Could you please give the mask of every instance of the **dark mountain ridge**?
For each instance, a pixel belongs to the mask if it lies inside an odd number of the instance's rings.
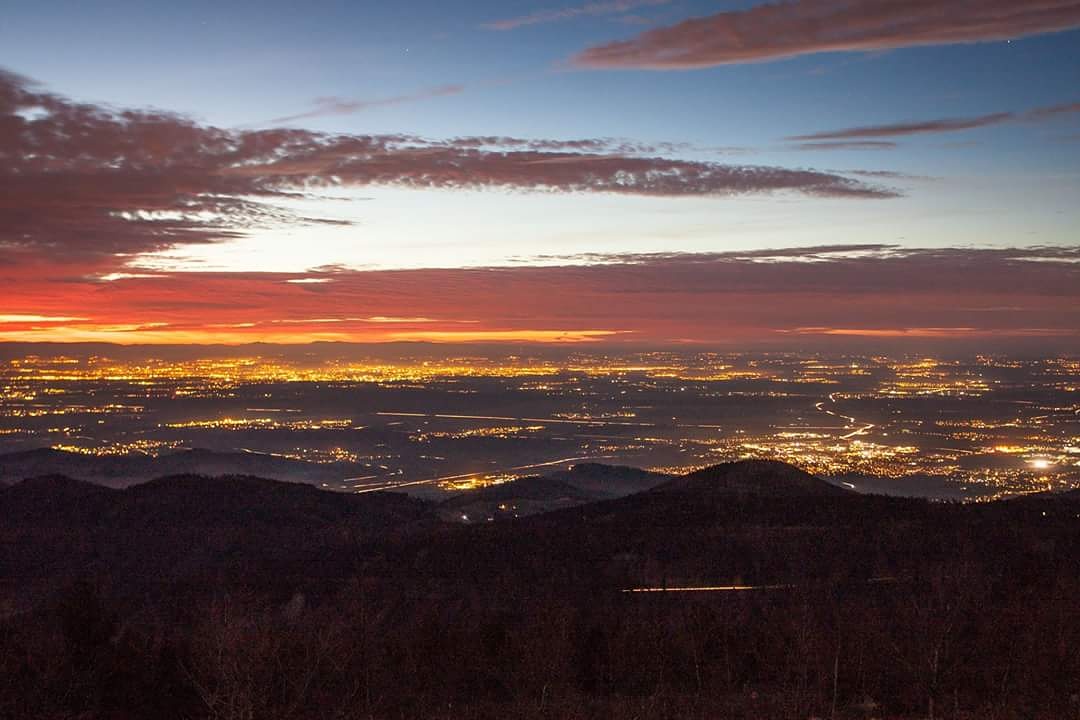
[[[552,473],[546,476],[563,482],[588,494],[595,499],[602,499],[620,497],[650,489],[670,480],[675,476],[668,474],[658,473],[627,466],[608,465],[597,463],[579,463],[567,470]]]
[[[184,475],[161,478],[120,490],[57,476],[28,479],[0,490],[0,577],[21,594],[20,588],[56,587],[84,575],[109,577],[132,592],[164,593],[166,587],[191,588],[198,592],[212,592],[223,583],[259,587],[344,576],[353,570],[359,546],[371,552],[405,534],[430,531],[437,523],[431,504],[397,493],[346,494],[323,491],[311,486],[244,476],[211,477]]]
[[[0,519],[12,525],[29,516],[39,519],[66,520],[55,513],[62,508],[78,509],[89,522],[114,524],[140,517],[191,525],[212,522],[240,524],[258,517],[266,521],[311,525],[351,520],[379,529],[426,518],[430,515],[430,504],[401,494],[382,492],[359,495],[323,491],[313,486],[242,475],[211,477],[199,475],[178,475],[162,477],[123,489],[114,489],[60,475],[50,475],[26,479],[0,490]],[[102,510],[104,515],[92,515],[86,508]]]
[[[626,505],[641,507],[654,503],[663,505],[658,496],[678,496],[711,503],[735,496],[786,497],[840,497],[854,494],[782,462],[750,460],[717,465],[681,476],[654,473],[629,467],[583,464],[550,475],[524,478],[459,494],[440,505],[444,519],[452,521],[479,521],[535,515],[607,500],[630,498]]]
[[[792,465],[777,461],[761,460],[746,460],[712,466],[675,478],[652,489],[656,493],[684,493],[708,495],[746,494],[751,495],[792,497],[797,496],[844,496],[853,495],[851,491],[835,486]]]
[[[196,448],[176,451],[155,456],[145,455],[101,456],[70,452],[51,448],[31,450],[0,454],[0,484],[11,484],[25,478],[47,475],[62,475],[110,487],[121,488],[149,481],[159,477],[184,474],[217,476],[222,475],[249,475],[287,482],[319,484],[361,474],[366,471],[365,467],[349,463],[313,463],[260,453],[222,452]]]

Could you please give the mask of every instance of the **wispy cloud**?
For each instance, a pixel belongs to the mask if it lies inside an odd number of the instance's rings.
[[[841,140],[862,138],[894,137],[930,133],[954,132],[1004,123],[1015,118],[1013,113],[1003,112],[978,117],[945,119],[908,123],[903,123],[857,127],[793,136],[786,139],[793,141]]]
[[[623,13],[642,7],[667,5],[673,0],[609,0],[598,2],[592,2],[581,6],[556,9],[546,9],[529,14],[485,23],[482,27],[490,30],[505,31],[525,26],[562,21],[584,16],[594,16]]]
[[[541,192],[602,193],[645,196],[700,197],[784,192],[815,196],[880,199],[894,197],[896,192],[873,182],[836,173],[777,167],[740,165],[623,154],[606,141],[536,140],[514,148],[467,139],[440,141],[405,135],[356,135],[319,133],[302,129],[228,130],[202,125],[184,117],[158,111],[118,110],[79,103],[35,90],[19,77],[0,72],[0,225],[5,237],[0,247],[0,264],[82,264],[80,272],[110,279],[123,279],[124,263],[136,255],[164,251],[182,245],[217,242],[247,235],[253,228],[311,225],[343,221],[299,215],[285,208],[284,201],[311,197],[331,185],[390,185],[420,189],[510,189]],[[26,108],[40,108],[32,118],[24,117]]]
[[[290,123],[298,120],[337,115],[349,115],[373,109],[397,105],[460,94],[465,91],[465,86],[460,84],[450,84],[430,88],[414,93],[369,100],[329,97],[319,98],[314,101],[315,108],[305,112],[273,119],[271,123]]]
[[[1080,113],[1080,102],[1073,102],[1031,110],[1024,115],[1024,119],[1035,121],[1047,120],[1067,115]]]
[[[800,149],[844,149],[844,145],[854,145],[856,149],[872,149],[869,142],[853,143],[847,141],[867,139],[956,132],[1015,122],[1043,122],[1071,114],[1080,114],[1080,103],[1068,103],[1034,109],[1024,112],[1000,112],[968,118],[948,118],[911,122],[863,126],[792,136],[785,139],[795,142],[809,142],[814,144],[800,146]],[[843,141],[836,143],[821,143],[815,141]],[[859,144],[868,147],[858,148]]]
[[[573,59],[581,67],[608,68],[680,69],[776,60],[821,52],[848,51],[876,51],[907,47],[996,41],[1080,28],[1080,0],[793,0],[686,20],[675,25],[647,31],[631,39],[588,48]]]

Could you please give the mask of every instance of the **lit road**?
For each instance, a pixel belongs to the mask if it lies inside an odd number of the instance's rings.
[[[822,401],[815,404],[815,408],[820,411],[829,415],[840,418],[846,421],[851,425],[858,425],[859,421],[853,417],[844,415],[824,407],[826,401]],[[857,437],[866,435],[876,426],[873,424],[867,424],[851,432],[840,436],[840,439],[847,440]],[[828,397],[828,402],[836,404],[835,393],[830,393]]]
[[[543,424],[562,424],[573,425],[654,428],[661,427],[656,423],[585,419],[549,418],[473,415],[397,412],[376,412],[378,416],[469,420],[496,421],[529,422]],[[691,424],[671,423],[676,427],[681,427],[703,429],[722,429],[722,425],[708,424]]]
[[[793,590],[799,586],[792,584],[766,584],[764,585],[727,585],[693,586],[651,587],[641,587],[624,589],[620,592],[627,594],[673,593],[719,593],[785,590]],[[864,582],[869,585],[889,585],[904,581],[900,578],[889,576],[870,578]]]
[[[840,438],[846,440],[859,436],[867,435],[872,428],[877,427],[873,424],[868,424],[863,427],[856,430],[848,434],[840,436],[842,437]]]
[[[793,589],[794,585],[759,585],[755,586],[743,585],[709,586],[663,587],[650,587],[625,589],[620,592],[633,594],[642,593],[691,593],[714,592],[738,592]]]
[[[507,421],[530,422],[549,424],[587,425],[596,426],[657,427],[655,423],[629,422],[625,421],[583,420],[556,418],[542,418],[472,415],[421,413],[395,412],[376,412],[377,416],[472,420],[493,421]]]

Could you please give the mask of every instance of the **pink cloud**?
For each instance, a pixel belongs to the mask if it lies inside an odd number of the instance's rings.
[[[1080,0],[795,0],[689,19],[675,25],[647,31],[631,39],[588,48],[573,59],[580,67],[609,68],[679,69],[775,60],[822,52],[849,51],[876,51],[907,47],[996,41],[1080,28]]]
[[[107,272],[119,271],[130,256],[188,244],[216,242],[244,234],[255,227],[339,222],[297,215],[281,208],[280,200],[313,195],[329,185],[394,185],[411,188],[478,189],[491,188],[549,192],[629,194],[647,196],[718,196],[758,193],[791,192],[812,196],[889,198],[896,192],[862,180],[830,172],[622,155],[607,141],[534,140],[517,147],[487,147],[465,141],[436,141],[404,135],[333,135],[298,129],[228,130],[202,125],[186,117],[157,111],[115,110],[79,103],[35,90],[22,78],[0,73],[0,261],[34,265],[47,256],[66,263],[79,263]]]
[[[945,119],[917,122],[858,127],[793,136],[786,139],[794,141],[841,140],[860,138],[873,138],[892,137],[931,133],[951,132],[978,128],[1003,123],[1016,118],[1013,113],[1003,112],[978,117]]]
[[[866,149],[871,149],[872,142],[850,142],[865,139],[884,138],[963,131],[1012,122],[1042,122],[1072,114],[1080,113],[1080,103],[1069,103],[1033,109],[1023,113],[1011,112],[1001,112],[966,118],[950,118],[911,122],[854,127],[787,137],[788,141],[810,141],[801,149],[823,149],[836,148],[843,149],[843,145],[864,145]],[[816,141],[841,141],[821,143]]]

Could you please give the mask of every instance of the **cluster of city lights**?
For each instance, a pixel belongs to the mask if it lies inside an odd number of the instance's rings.
[[[968,361],[920,357],[849,356],[832,358],[771,354],[642,352],[625,356],[524,357],[378,360],[320,360],[267,357],[120,360],[101,357],[23,357],[0,364],[0,436],[5,444],[38,442],[68,452],[99,456],[158,455],[208,440],[231,449],[326,465],[340,463],[358,466],[355,477],[341,479],[340,488],[358,492],[427,483],[451,492],[495,484],[580,459],[622,462],[669,472],[685,472],[719,462],[748,458],[778,459],[831,479],[871,477],[902,482],[909,477],[936,478],[980,490],[979,499],[1080,484],[1080,361],[1066,357],[1032,361],[984,356]],[[501,397],[517,392],[528,398],[521,407],[546,407],[547,412],[497,413],[462,398],[470,411],[442,412],[365,405],[334,417],[321,416],[304,398],[313,390],[343,396],[355,389],[392,394],[416,391],[426,398],[481,397],[494,382]],[[523,470],[493,459],[490,470],[465,474],[447,443],[490,439],[488,448],[545,445]],[[771,422],[703,410],[681,411],[696,404],[700,407],[771,407],[777,414]],[[412,449],[366,443],[358,438],[367,427],[402,438]],[[304,433],[304,444],[260,445],[260,437],[287,437],[288,432]],[[1011,399],[1033,387],[1045,391],[1034,400]],[[652,403],[666,397],[664,413]]]

